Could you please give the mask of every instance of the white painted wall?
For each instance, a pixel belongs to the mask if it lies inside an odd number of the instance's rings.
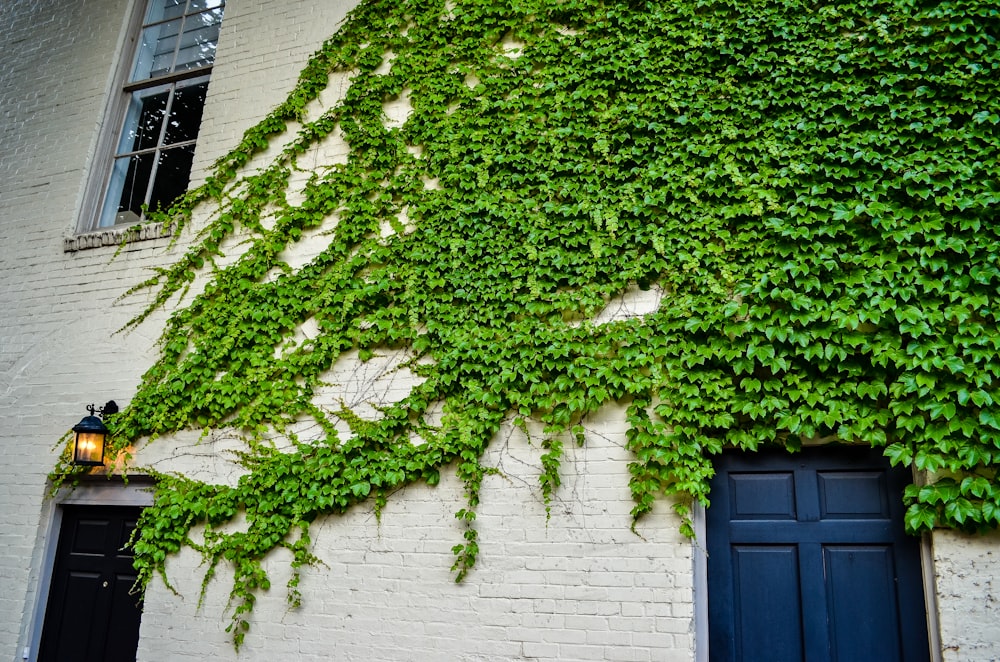
[[[252,627],[240,656],[233,652],[222,616],[232,576],[225,571],[213,582],[202,610],[195,609],[203,571],[195,555],[186,553],[170,561],[167,568],[183,598],[174,597],[159,583],[147,595],[140,646],[140,660],[246,659],[345,660],[689,660],[693,659],[691,545],[677,533],[677,523],[664,506],[642,523],[639,537],[629,530],[631,502],[627,487],[627,453],[623,447],[621,410],[609,410],[589,424],[593,441],[584,448],[569,447],[566,459],[567,478],[547,526],[537,486],[538,445],[530,446],[520,431],[504,428],[485,461],[506,473],[485,479],[478,516],[481,552],[476,568],[462,585],[455,584],[449,569],[453,559],[450,547],[461,541],[461,530],[452,514],[463,502],[462,485],[447,471],[438,487],[411,486],[391,496],[380,526],[369,507],[317,520],[312,531],[315,550],[324,563],[303,572],[303,607],[289,612],[284,599],[289,555],[283,551],[274,553],[272,590],[256,604]]]
[[[514,429],[504,428],[491,447],[486,463],[503,468],[505,477],[487,477],[480,506],[481,557],[465,584],[455,585],[448,570],[460,532],[452,513],[462,505],[461,485],[447,472],[439,487],[411,486],[392,497],[379,525],[369,508],[317,521],[313,533],[316,553],[326,564],[305,570],[302,609],[289,611],[284,602],[282,552],[271,561],[275,589],[259,601],[241,660],[512,660],[693,660],[695,634],[691,545],[677,534],[677,523],[664,503],[640,525],[638,536],[629,531],[629,496],[621,410],[610,408],[588,421],[589,441],[583,449],[567,443],[564,483],[547,523],[536,483],[539,450]],[[54,442],[83,415],[86,403],[127,402],[148,364],[164,318],[159,314],[132,333],[113,335],[145,302],[141,296],[116,304],[116,297],[170,257],[164,240],[135,243],[112,262],[113,246],[64,253],[64,242],[75,230],[131,0],[92,0],[85,3],[21,0],[0,5],[0,208],[0,444],[6,460],[0,482],[0,659],[19,659],[40,628],[36,616],[52,544],[53,500],[46,500],[46,475],[55,460]],[[306,59],[338,25],[352,2],[325,0],[229,0],[196,160],[196,177],[289,91]],[[1000,660],[1000,633],[993,587],[1000,579],[995,553],[997,537],[978,538],[936,533],[933,552],[945,660]],[[196,608],[201,574],[196,555],[186,552],[169,562],[178,597],[156,582],[147,593],[139,649],[140,660],[237,659],[225,630],[226,571],[212,583],[204,607]],[[217,451],[228,441],[197,443],[181,438],[158,440],[139,460],[224,481],[233,469]]]
[[[0,444],[5,466],[0,477],[0,652],[2,659],[19,659],[29,637],[53,506],[45,500],[47,475],[55,460],[53,443],[85,413],[83,406],[98,399],[127,398],[142,368],[152,358],[145,352],[156,330],[152,326],[128,337],[110,338],[110,332],[128,318],[128,309],[110,305],[122,286],[134,280],[143,263],[151,264],[152,246],[144,254],[129,252],[110,265],[111,250],[72,255],[63,253],[63,238],[74,229],[87,167],[100,122],[126,10],[126,2],[65,3],[52,0],[0,3],[0,50],[5,64],[0,68],[0,417]]]
[[[949,531],[939,531],[934,534],[933,547],[941,637],[942,657],[949,662],[995,662],[1000,659],[1000,592],[1000,535],[995,533],[984,537],[965,535]]]

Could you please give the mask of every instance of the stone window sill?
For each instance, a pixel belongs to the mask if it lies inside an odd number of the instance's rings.
[[[148,224],[125,226],[111,227],[96,231],[92,231],[64,239],[64,252],[74,252],[108,246],[118,246],[164,238],[172,236],[172,225],[163,223],[146,223]]]

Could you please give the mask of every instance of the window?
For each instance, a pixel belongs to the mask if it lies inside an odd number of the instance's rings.
[[[224,0],[148,0],[134,63],[123,88],[127,100],[123,127],[114,152],[110,176],[97,223],[98,228],[141,221],[143,204],[151,210],[166,208],[187,189],[198,131],[200,124],[224,8]]]

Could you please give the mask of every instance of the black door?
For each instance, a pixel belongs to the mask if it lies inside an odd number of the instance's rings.
[[[131,551],[124,549],[141,509],[129,507],[85,507],[65,506],[63,515],[38,658],[40,662],[135,662],[141,612],[141,597],[130,593],[136,578]]]
[[[929,654],[918,540],[903,533],[902,489],[911,479],[908,469],[892,468],[881,454],[864,448],[812,448],[799,453],[726,453],[717,461],[707,522],[710,658],[714,662],[927,662]]]

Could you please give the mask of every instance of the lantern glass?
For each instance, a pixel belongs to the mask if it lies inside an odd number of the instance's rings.
[[[99,411],[91,405],[87,409],[92,413],[71,429],[76,435],[74,449],[73,464],[83,466],[98,466],[104,464],[105,441],[109,431],[101,419],[95,415]],[[103,407],[99,413],[103,413]]]
[[[100,432],[86,431],[76,432],[76,441],[74,453],[74,464],[78,465],[91,466],[104,465],[103,457],[106,433]]]

